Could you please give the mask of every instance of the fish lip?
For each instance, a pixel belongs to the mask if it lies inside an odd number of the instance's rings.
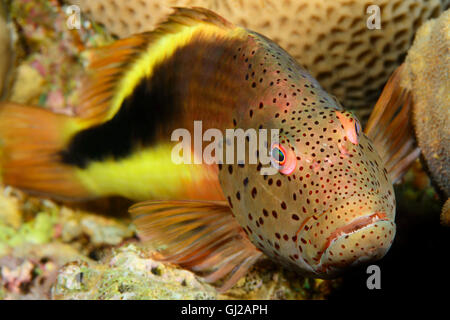
[[[360,217],[353,220],[348,224],[335,230],[328,238],[324,248],[319,255],[316,260],[318,262],[316,270],[320,272],[328,272],[328,265],[322,265],[322,258],[325,254],[333,242],[340,237],[344,235],[349,235],[356,232],[373,225],[377,222],[390,220],[384,212],[377,212],[372,214]]]

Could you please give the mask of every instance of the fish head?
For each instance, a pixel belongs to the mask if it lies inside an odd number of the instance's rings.
[[[222,164],[219,175],[224,193],[236,218],[253,243],[271,258],[306,275],[324,278],[333,278],[349,268],[364,262],[374,261],[383,257],[389,249],[395,236],[395,199],[392,184],[382,160],[366,135],[362,132],[360,122],[352,113],[344,111],[338,105],[313,107],[299,106],[295,108],[266,107],[265,113],[258,118],[258,113],[252,116],[259,123],[265,123],[264,128],[279,128],[279,140],[275,143],[266,143],[271,161],[270,166],[277,169],[274,174],[265,174],[263,164]]]

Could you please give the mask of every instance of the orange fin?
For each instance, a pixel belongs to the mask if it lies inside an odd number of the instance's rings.
[[[420,155],[420,150],[417,146],[414,132],[412,124],[412,106],[413,108],[412,94],[400,85],[403,66],[403,64],[395,70],[385,86],[380,96],[368,121],[365,131],[366,135],[373,141],[375,147],[384,161],[384,165],[388,172],[393,183],[398,182],[406,172],[410,166]]]
[[[210,283],[221,281],[221,286],[218,290],[222,292],[232,287],[246,272],[262,254],[249,240],[233,216],[226,202],[220,201],[146,201],[132,206],[129,210],[137,227],[139,236],[143,241],[147,241],[156,248],[163,245],[167,248],[162,251],[165,261],[178,264],[197,273]]]
[[[166,21],[160,24],[159,28],[165,29],[166,28],[177,24],[184,25],[195,25],[201,22],[212,24],[222,28],[232,28],[235,26],[233,24],[214,12],[208,9],[201,7],[194,7],[189,8],[185,7],[173,7],[174,10],[172,14],[169,15]]]
[[[37,194],[56,196],[62,199],[71,198],[85,198],[89,195],[78,182],[71,167],[63,164],[59,161],[59,152],[64,146],[63,132],[67,129],[67,125],[72,119],[67,116],[53,113],[44,109],[5,102],[0,104],[0,171],[3,178],[3,183]]]
[[[137,60],[139,60],[146,51],[152,53],[152,44],[168,35],[179,32],[182,28],[196,25],[200,23],[212,24],[221,28],[229,28],[233,26],[232,24],[213,12],[203,8],[174,8],[174,12],[162,23],[153,31],[137,34],[130,37],[118,40],[111,44],[91,51],[90,59],[88,69],[88,74],[85,80],[85,84],[81,90],[81,96],[80,103],[76,110],[77,115],[93,124],[100,123],[108,119],[108,116],[117,112],[118,106],[113,104],[115,96],[123,84],[121,83],[124,78],[125,73],[133,67]],[[146,65],[145,68],[151,69],[151,65]],[[160,56],[165,56],[163,51]]]

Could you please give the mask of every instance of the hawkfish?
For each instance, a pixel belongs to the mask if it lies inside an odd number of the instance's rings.
[[[306,276],[331,278],[358,264],[382,258],[390,248],[395,235],[395,198],[393,186],[417,155],[409,125],[410,96],[392,89],[398,78],[394,73],[368,123],[372,134],[365,135],[358,119],[338,103],[302,66],[271,40],[253,31],[234,25],[211,11],[200,8],[175,8],[174,13],[154,30],[119,40],[94,52],[75,116],[56,114],[44,109],[4,102],[0,108],[1,169],[4,183],[53,198],[79,200],[117,195],[140,201],[129,209],[142,241],[161,249],[162,258],[195,272],[224,291],[231,287],[264,254],[275,261]],[[170,135],[176,128],[185,128],[192,133],[195,119],[201,121],[204,130],[209,128],[275,129],[279,132],[278,143],[266,143],[271,166],[277,170],[272,174],[263,173],[263,163],[174,163],[171,158],[174,145]]]

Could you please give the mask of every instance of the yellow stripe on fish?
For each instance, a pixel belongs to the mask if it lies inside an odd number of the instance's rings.
[[[122,161],[115,161],[112,157],[98,162],[94,162],[85,169],[76,169],[75,173],[80,182],[88,189],[90,193],[97,196],[108,195],[120,195],[132,199],[174,199],[178,197],[207,199],[214,198],[220,199],[221,191],[219,183],[210,183],[217,181],[217,173],[213,168],[206,170],[203,166],[184,164],[174,164],[171,158],[172,144],[159,144],[152,148],[148,148],[136,152]]]

